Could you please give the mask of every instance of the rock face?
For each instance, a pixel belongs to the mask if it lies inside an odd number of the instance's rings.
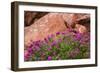
[[[75,25],[75,23],[78,17],[78,15],[77,14],[69,13],[62,13],[62,16],[64,20],[68,25],[70,27],[76,26]]]
[[[25,11],[24,15],[25,19],[24,21],[25,25],[25,26],[29,26],[37,20],[48,13],[49,12],[37,12]]]
[[[24,21],[24,24],[25,22],[24,26],[29,26],[31,23],[33,19],[33,17],[34,19],[37,14],[36,12],[32,13],[34,12],[28,12],[30,11],[24,13],[25,20]]]
[[[87,28],[88,30],[90,25],[89,24],[88,29],[86,25],[83,24],[88,24],[86,23],[90,20],[90,15],[85,14],[81,14],[67,13],[49,13],[45,15],[43,14],[41,18],[41,14],[39,18],[39,19],[30,25],[31,26],[25,27],[24,31],[25,29],[25,46],[26,46],[30,45],[31,41],[43,40],[44,38],[51,34],[55,34],[56,32],[60,32],[64,31],[68,28],[72,28],[81,33],[87,32]],[[26,18],[30,20],[28,21],[33,20],[28,17],[29,18]],[[38,13],[34,13],[33,16],[36,17],[34,16]],[[87,19],[84,21],[86,21],[86,22],[81,22],[85,20],[83,19]],[[87,21],[86,20],[89,19],[88,20],[88,21]]]
[[[62,17],[59,13],[50,13],[41,18],[33,24],[30,26],[25,28],[25,45],[29,45],[31,42],[32,41],[42,40],[46,37],[51,34],[53,34],[57,32],[65,31],[66,30],[66,26]]]

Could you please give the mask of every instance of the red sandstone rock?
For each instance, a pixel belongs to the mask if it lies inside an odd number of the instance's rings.
[[[81,33],[86,33],[87,31],[86,27],[82,25],[78,24],[75,25],[75,30],[80,32]]]
[[[25,45],[26,45],[30,44],[31,40],[35,41],[40,40],[42,40],[46,37],[51,34],[53,34],[60,31],[65,31],[66,29],[66,27],[64,21],[62,17],[59,13],[50,13],[46,15],[45,16],[38,20],[33,24],[30,26],[25,28]]]

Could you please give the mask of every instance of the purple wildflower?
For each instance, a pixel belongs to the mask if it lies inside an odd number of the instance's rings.
[[[81,33],[77,33],[76,36],[76,40],[80,40],[82,36]]]
[[[48,39],[46,38],[44,38],[44,40],[47,44],[48,43]]]
[[[62,35],[66,35],[66,33],[64,32],[62,32]]]
[[[60,32],[57,32],[56,35],[60,35]]]
[[[28,47],[31,48],[33,47],[33,44],[32,44]]]
[[[53,34],[52,34],[48,36],[47,39],[48,41],[52,41],[55,35]]]
[[[77,53],[78,55],[80,51],[79,48],[75,48],[77,49],[70,51],[69,56],[69,57],[74,58],[75,58],[76,55],[77,57]]]
[[[28,60],[30,55],[28,51],[26,49],[24,52],[24,59],[25,61]]]
[[[51,40],[51,36],[48,36],[47,39],[50,40]]]
[[[50,37],[53,38],[54,36],[54,34],[51,34]]]
[[[39,40],[35,42],[35,45],[40,46],[40,42],[42,41]]]
[[[38,47],[41,45],[37,42],[36,41],[35,46],[39,46]]]
[[[62,41],[61,37],[59,40],[58,38],[58,42],[62,42]]]
[[[38,51],[41,49],[37,46],[34,46],[34,49]]]
[[[46,49],[49,51],[52,49],[50,48]]]
[[[28,51],[31,55],[33,53],[33,49],[32,48],[28,48]]]
[[[57,43],[57,41],[53,41],[51,44],[51,46],[55,46]]]
[[[51,56],[48,56],[48,59],[49,61],[53,59],[52,58]]]

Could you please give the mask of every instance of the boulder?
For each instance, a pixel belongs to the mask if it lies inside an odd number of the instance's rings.
[[[37,20],[39,19],[48,13],[49,12],[37,12],[25,11],[24,15],[25,14],[24,16],[25,20],[24,19],[25,26],[29,26]]]
[[[50,13],[46,14],[46,15],[42,17],[31,25],[32,26],[26,27],[25,28],[25,45],[29,45],[31,42],[32,41],[42,40],[46,37],[51,34],[55,34],[57,32],[65,31],[66,30],[66,26],[62,17],[59,13]]]
[[[33,17],[34,19],[37,14],[36,12],[25,11],[24,16],[25,20],[24,21],[25,25],[23,26],[27,26],[31,25],[31,23],[33,19]]]

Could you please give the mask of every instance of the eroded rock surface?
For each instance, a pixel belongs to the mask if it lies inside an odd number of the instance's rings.
[[[66,30],[66,26],[62,17],[59,13],[50,13],[46,15],[40,19],[30,26],[29,27],[25,27],[25,45],[29,45],[31,43],[32,39],[33,41],[42,40],[46,37],[51,34],[53,34],[57,32],[65,31]]]
[[[24,15],[25,17],[25,21],[24,19],[25,26],[29,26],[37,20],[41,18],[43,16],[47,14],[49,12],[37,12],[25,11]]]

